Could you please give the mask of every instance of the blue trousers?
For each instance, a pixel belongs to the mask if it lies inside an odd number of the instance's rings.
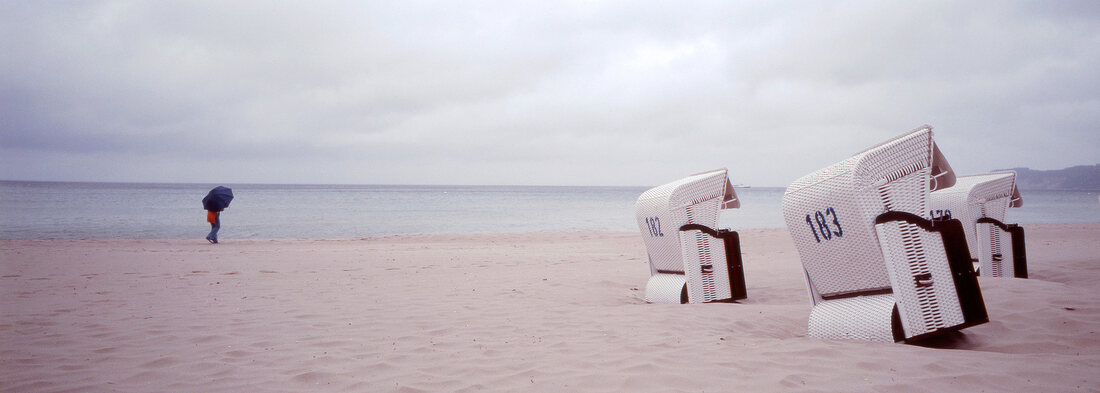
[[[206,239],[216,243],[218,242],[217,238],[217,234],[220,228],[220,212],[215,213],[215,222],[210,224],[212,228]]]

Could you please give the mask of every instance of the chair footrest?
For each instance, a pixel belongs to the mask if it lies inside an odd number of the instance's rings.
[[[812,309],[809,321],[808,333],[811,337],[829,339],[859,340],[889,342],[899,341],[894,330],[895,301],[892,294],[876,295],[851,297],[820,302]]]
[[[647,282],[645,298],[646,302],[653,303],[680,304],[687,303],[686,276],[682,274],[658,273],[651,276]]]

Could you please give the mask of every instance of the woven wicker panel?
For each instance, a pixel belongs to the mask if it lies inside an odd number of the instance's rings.
[[[978,242],[983,247],[979,252],[979,267],[981,275],[991,277],[1015,277],[1014,251],[1012,245],[1012,237],[1009,232],[1003,231],[1000,227],[987,223],[977,223]]]
[[[721,169],[690,176],[649,190],[641,195],[636,204],[636,217],[649,258],[652,276],[661,272],[684,272],[687,276],[689,298],[692,303],[730,298],[727,268],[722,241],[699,235],[698,231],[679,232],[679,227],[688,224],[698,224],[713,228],[717,225],[720,209],[726,195],[728,181],[726,169]],[[705,273],[702,267],[709,265],[712,272],[723,272],[719,275]],[[679,292],[675,301],[679,302]]]
[[[1010,197],[1004,195],[1003,197],[995,198],[989,200],[981,204],[983,216],[993,218],[998,220],[1004,222],[1009,206]]]
[[[1002,231],[998,228],[995,229],[999,231],[997,247],[1000,249],[993,252],[999,252],[1001,255],[1002,271],[1003,277],[1017,277],[1017,272],[1015,268],[1015,251],[1012,245],[1012,234],[1008,232]]]
[[[832,300],[820,304],[814,307],[811,313],[808,326],[808,333],[811,337],[827,339],[843,339],[888,342],[893,342],[892,323],[891,318],[895,302],[892,295],[886,295],[863,296]]]
[[[949,264],[940,234],[926,231],[914,224],[898,222],[890,222],[876,226],[877,234],[880,239],[906,338],[965,323]],[[901,195],[919,194],[916,189],[927,189],[927,173],[918,172],[890,184],[887,188],[899,188],[891,191]],[[917,281],[923,275],[931,275],[929,280]]]
[[[681,231],[680,240],[685,272],[687,277],[689,299],[693,303],[714,301],[732,297],[724,245],[722,239],[712,237],[700,231]],[[703,213],[713,214],[716,222],[721,198],[713,198],[691,206],[684,210],[691,216],[696,216]],[[712,219],[708,216],[705,220]]]
[[[850,158],[801,178],[788,187],[783,200],[784,217],[806,271],[812,293],[825,297],[889,288],[891,284],[874,228],[874,218],[886,210],[906,211],[923,215],[926,203],[932,147],[932,133],[930,128],[924,127],[905,134]],[[817,212],[827,212],[825,226],[841,228],[826,240],[817,216]],[[907,183],[892,192],[884,192],[883,186],[900,182]],[[925,182],[922,187],[910,183]],[[911,190],[909,194],[903,194],[901,190]]]
[[[994,261],[992,255],[996,249],[1001,248],[999,244],[995,245],[994,242],[1000,239],[995,239],[996,235],[995,232],[1000,232],[1000,230],[990,223],[981,223],[976,224],[977,240],[977,244],[981,247],[972,249],[972,253],[977,253],[978,259],[977,271],[982,275],[989,277],[999,277],[1004,275],[1001,270],[1003,266],[1002,261]]]
[[[1004,231],[999,227],[989,224],[979,224],[978,226],[989,235],[989,242],[981,242],[979,261],[979,266],[983,268],[980,272],[989,276],[998,277],[1015,277],[1015,272],[1013,260],[1013,252],[1011,242],[1011,234]],[[1009,195],[1000,198],[992,199],[983,205],[983,213],[987,216],[1003,222],[1010,199]]]
[[[656,303],[677,304],[681,303],[681,294],[685,284],[685,276],[677,274],[661,274],[659,273],[651,276],[646,285],[646,291],[645,298],[648,303]]]

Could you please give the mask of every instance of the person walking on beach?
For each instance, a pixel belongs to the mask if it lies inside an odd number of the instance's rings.
[[[222,186],[218,186],[211,190],[203,200],[203,206],[207,213],[207,220],[211,225],[211,230],[206,239],[212,244],[218,243],[217,234],[220,228],[220,214],[224,209],[228,207],[233,198],[233,194],[230,188]]]
[[[207,211],[207,220],[211,225],[211,230],[206,238],[210,243],[214,244],[218,243],[217,238],[217,234],[220,228],[220,212],[212,211]]]

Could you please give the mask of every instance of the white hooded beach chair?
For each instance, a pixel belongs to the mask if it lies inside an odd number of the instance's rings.
[[[973,262],[977,264],[979,274],[996,277],[1008,277],[1027,278],[1026,254],[1023,228],[1018,225],[1003,223],[1008,208],[1022,206],[1022,200],[1015,184],[1016,173],[1012,171],[1006,171],[977,175],[959,176],[954,186],[932,192],[930,202],[930,213],[933,217],[940,216],[959,219],[963,225]]]
[[[961,225],[957,220],[929,220],[922,218],[931,190],[951,186],[954,177],[949,166],[934,144],[931,127],[923,126],[797,180],[787,188],[783,200],[784,218],[801,258],[813,306],[808,325],[808,335],[820,338],[910,342],[933,335],[988,322],[988,316],[972,265]]]
[[[719,169],[690,176],[646,191],[636,201],[637,220],[648,255],[651,276],[646,285],[646,301],[652,303],[702,303],[745,299],[746,293],[738,234],[733,231],[716,228],[720,209],[740,207],[736,195],[728,179],[726,169]]]

